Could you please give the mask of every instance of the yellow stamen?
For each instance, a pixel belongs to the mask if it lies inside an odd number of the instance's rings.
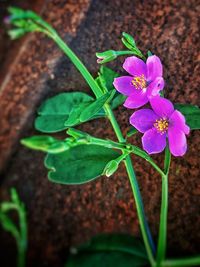
[[[144,74],[143,74],[140,76],[134,77],[132,81],[132,83],[136,89],[143,89],[147,87],[147,83],[145,79]]]
[[[159,133],[164,134],[168,129],[169,123],[167,119],[166,118],[162,118],[158,120],[156,120],[156,123],[155,121],[154,126],[157,130]]]

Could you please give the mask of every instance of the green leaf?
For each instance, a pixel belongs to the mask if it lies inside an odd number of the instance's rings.
[[[16,239],[17,241],[20,237],[20,236],[19,232],[17,228],[13,222],[5,213],[1,212],[0,213],[0,222],[4,230],[10,232]]]
[[[108,90],[106,91],[110,91],[114,89],[113,82],[115,78],[119,77],[119,74],[114,71],[111,69],[107,67],[103,66],[101,66],[99,75],[96,79],[97,84],[104,90],[105,87]],[[116,91],[115,97],[112,100],[110,104],[111,104],[111,108],[114,109],[121,105],[125,100],[126,98],[127,97],[121,94],[120,94]],[[103,112],[104,112],[103,110],[102,114],[103,116]]]
[[[111,108],[114,109],[121,105],[125,102],[126,96],[122,94],[116,93],[116,95],[112,101],[111,102]]]
[[[69,149],[69,147],[66,142],[64,142],[50,136],[44,136],[40,135],[42,136],[34,136],[27,138],[22,139],[21,142],[22,144],[31,149],[37,150],[45,152],[54,153],[59,153],[65,151]]]
[[[135,134],[139,132],[138,131],[136,128],[132,127],[131,127],[129,131],[127,132],[126,136],[129,137],[130,137]]]
[[[181,112],[185,117],[187,125],[189,126],[191,130],[200,129],[200,108],[197,106],[189,104],[175,104],[175,108]]]
[[[119,153],[111,149],[96,145],[79,145],[69,149],[69,150],[59,154],[48,154],[45,160],[45,166],[50,170],[48,176],[50,180],[57,183],[66,184],[80,184],[88,182],[94,179],[103,174],[104,169],[107,163],[113,159],[119,157]]]
[[[65,122],[64,124],[66,127],[70,127],[80,124],[81,122],[80,118],[81,114],[92,102],[89,102],[81,104],[73,109],[72,109],[71,113],[70,113],[68,118]]]
[[[101,66],[99,75],[100,81],[102,86],[107,88],[108,91],[110,91],[114,89],[113,83],[114,79],[114,78],[119,77],[119,74],[114,71],[111,69],[107,67],[103,66]]]
[[[92,97],[84,93],[80,92],[72,92],[68,93],[62,93],[55,96],[51,98],[46,100],[41,106],[38,111],[39,117],[36,118],[35,124],[35,128],[39,131],[48,133],[57,132],[61,131],[67,128],[69,126],[65,126],[65,122],[69,118],[69,114],[71,113],[73,109],[74,109],[80,106],[79,105],[87,103],[93,101]]]
[[[104,235],[97,236],[87,243],[74,250],[74,255],[71,255],[65,267],[80,267],[78,266],[87,267],[103,267],[101,266],[108,267],[133,267],[146,266],[148,263],[148,261],[144,246],[139,240],[131,236],[123,234],[102,234]]]
[[[104,104],[108,102],[112,99],[113,95],[113,92],[115,95],[115,90],[112,91],[107,93],[103,95],[89,105],[83,109],[82,110],[80,117],[80,121],[83,122],[87,121],[93,117],[103,108]]]

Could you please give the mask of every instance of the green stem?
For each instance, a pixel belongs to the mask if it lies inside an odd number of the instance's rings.
[[[168,176],[163,175],[162,178],[162,191],[161,206],[160,219],[159,234],[158,243],[157,258],[156,263],[157,261],[157,266],[161,266],[161,261],[163,261],[165,257],[166,249],[167,228],[167,220],[168,202]]]
[[[92,76],[88,71],[87,69],[75,54],[64,42],[58,35],[52,37],[53,39],[61,49],[68,57],[76,67],[82,75],[90,87],[97,98],[101,96],[102,95],[101,90],[95,81]]]
[[[24,204],[20,202],[20,201],[16,192],[13,188],[12,191],[12,201],[14,202],[3,202],[1,206],[2,212],[2,214],[0,211],[0,221],[5,221],[5,215],[6,217],[8,212],[13,210],[17,212],[19,220],[19,229],[13,222],[13,226],[12,223],[12,219],[11,222],[11,226],[5,230],[10,231],[10,232],[15,238],[17,246],[17,252],[18,250],[17,257],[17,267],[24,267],[25,265],[26,258],[27,244],[27,230],[26,213]]]
[[[124,50],[120,51],[115,51],[118,56],[125,55],[131,55],[129,54],[134,55],[135,55],[135,52],[130,50]]]
[[[189,266],[187,267],[196,266],[200,266],[200,256],[198,256],[196,257],[187,258],[183,259],[185,258],[177,259],[171,259],[173,260],[168,259],[162,262],[161,266],[164,267],[182,267]]]
[[[139,220],[142,234],[147,253],[151,266],[154,266],[154,258],[153,254],[155,249],[154,246],[152,238],[150,232],[145,215],[144,210],[143,204],[138,184],[134,171],[131,160],[130,156],[128,155],[125,160],[125,164],[129,178],[135,201]],[[125,142],[125,140],[123,136],[119,126],[112,111],[108,105],[106,103],[105,108],[106,110],[111,123],[119,141],[120,142]]]
[[[165,151],[165,159],[164,168],[165,174],[162,175],[162,190],[161,205],[160,220],[159,233],[158,242],[158,246],[156,262],[158,267],[161,266],[161,262],[165,259],[166,250],[167,238],[167,225],[168,205],[168,176],[171,158],[171,155],[169,151],[168,146]]]
[[[135,178],[134,172],[132,166],[132,164],[130,156],[127,156],[125,162],[125,164],[129,178],[129,179],[133,193],[134,198],[135,200],[137,211],[138,216],[143,239],[147,253],[151,266],[154,266],[155,264],[154,257],[152,251],[153,250],[154,252],[154,245],[152,240],[151,237],[148,225],[147,224],[146,218],[144,216],[144,209],[142,203],[141,195],[139,189],[137,181]]]
[[[121,51],[115,51],[118,56],[125,55],[136,55],[140,57],[144,60],[146,59],[144,56],[139,50],[135,51],[128,50],[125,50]]]
[[[135,200],[141,228],[142,234],[147,252],[152,267],[154,263],[154,259],[152,250],[154,251],[152,238],[149,231],[148,226],[145,215],[140,193],[138,185],[132,165],[129,156],[126,157],[125,163],[131,184],[134,195]],[[72,51],[63,41],[59,36],[54,34],[52,38],[57,44],[61,49],[69,58],[79,71],[82,75],[88,84],[91,88],[97,98],[101,96],[102,94],[101,90],[87,69],[79,59]],[[105,104],[105,109],[115,132],[119,142],[126,142],[123,136],[119,126],[111,109],[109,105]]]
[[[19,242],[18,243],[18,267],[24,267],[25,265],[26,256],[27,244],[27,232],[26,215],[25,208],[23,204],[21,204],[21,206],[19,210],[19,219],[20,235],[21,237]]]

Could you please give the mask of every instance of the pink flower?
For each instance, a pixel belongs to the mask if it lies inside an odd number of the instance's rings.
[[[144,134],[142,138],[143,149],[149,154],[153,154],[162,152],[166,146],[166,138],[168,138],[170,152],[175,156],[183,156],[187,149],[186,134],[189,134],[190,128],[186,125],[184,116],[178,110],[174,110],[173,104],[168,100],[157,96],[149,100],[153,110],[149,109],[142,109],[135,112],[133,114],[130,118],[130,123],[139,131]]]
[[[124,61],[123,67],[131,76],[123,76],[115,79],[113,84],[117,91],[127,96],[128,96],[124,104],[125,107],[130,108],[136,108],[140,107],[144,105],[148,102],[151,97],[158,95],[159,91],[164,88],[164,81],[162,77],[162,65],[160,59],[154,55],[147,58],[147,62],[146,63],[142,60],[134,56],[126,58],[125,63]]]

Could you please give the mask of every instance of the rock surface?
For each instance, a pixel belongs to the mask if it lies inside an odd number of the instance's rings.
[[[63,186],[50,183],[47,179],[47,172],[43,164],[44,154],[26,149],[19,144],[19,138],[36,134],[33,124],[37,108],[44,99],[63,91],[80,91],[89,92],[89,88],[69,61],[48,38],[38,34],[33,34],[28,36],[21,42],[13,63],[9,65],[7,74],[2,81],[0,92],[0,112],[1,116],[0,137],[0,167],[2,171],[1,180],[0,197],[2,201],[9,197],[8,191],[11,186],[15,186],[27,207],[29,228],[29,243],[28,266],[63,266],[69,247],[82,243],[97,233],[108,232],[127,232],[137,236],[140,234],[136,211],[125,169],[122,165],[118,173],[109,178],[103,177],[86,185],[78,186]],[[71,1],[55,0],[36,4],[36,11],[42,12],[42,16],[55,27],[64,39],[74,50],[87,66],[93,75],[97,74],[98,69],[94,52],[122,48],[120,38],[122,30],[128,32],[134,36],[138,45],[143,52],[149,50],[161,57],[164,67],[164,74],[166,82],[166,94],[173,102],[188,103],[200,105],[199,100],[200,68],[198,15],[200,7],[195,0],[178,1],[138,1],[119,0],[109,1],[69,0]],[[200,194],[199,179],[199,131],[192,131],[188,139],[188,152],[184,158],[173,158],[170,172],[169,185],[168,253],[172,256],[191,255],[199,252]],[[134,165],[139,182],[148,218],[155,240],[157,236],[159,218],[161,181],[159,175],[143,160],[133,157]],[[78,128],[100,137],[115,138],[108,121],[101,120],[86,123]],[[1,261],[7,260],[7,266],[14,266],[15,248],[13,240],[9,238],[7,233],[1,232],[0,251]],[[132,113],[121,107],[115,113],[125,134],[129,128],[128,116]],[[114,69],[119,71],[122,59],[109,64]],[[136,135],[130,142],[140,145],[140,138]],[[161,165],[163,160],[156,156],[155,160]]]

